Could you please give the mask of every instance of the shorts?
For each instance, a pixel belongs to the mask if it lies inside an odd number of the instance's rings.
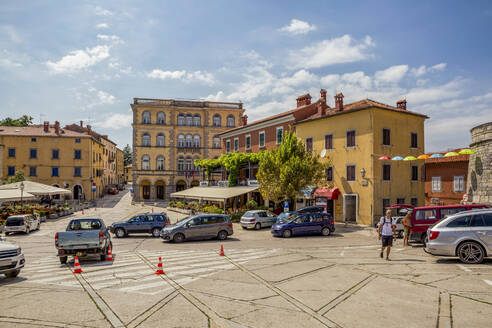
[[[410,233],[410,227],[404,226],[404,235],[408,237]]]
[[[383,235],[382,238],[382,246],[384,247],[391,246],[389,247],[393,246],[393,236],[387,236]]]

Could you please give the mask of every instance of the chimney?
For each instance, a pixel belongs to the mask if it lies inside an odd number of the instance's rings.
[[[60,125],[59,121],[55,121],[55,133],[58,134],[60,133]]]
[[[325,89],[321,89],[320,91],[320,95],[323,100],[324,98],[324,102],[326,103],[326,99],[327,91]]]
[[[80,123],[80,127],[83,127],[83,121],[81,119]]]
[[[326,111],[325,110],[325,100],[322,98],[318,101],[317,106],[317,112],[318,116],[324,116]]]
[[[406,110],[406,107],[407,101],[404,99],[400,100],[398,100],[396,104],[397,104],[397,108],[402,110]]]
[[[49,121],[44,121],[43,128],[44,126],[44,132],[47,132],[45,133],[49,132]]]
[[[311,104],[311,98],[310,94],[306,94],[299,96],[297,99],[297,108],[307,105]]]
[[[247,121],[248,117],[247,115],[243,115],[242,118],[242,126],[246,126],[247,125]]]
[[[92,133],[91,129],[91,125],[90,125],[85,126],[87,127],[87,131],[88,135],[91,135],[91,131]]]
[[[342,93],[337,93],[339,94],[336,94],[334,98],[335,98],[335,107],[336,111],[343,111],[343,97],[344,97]]]

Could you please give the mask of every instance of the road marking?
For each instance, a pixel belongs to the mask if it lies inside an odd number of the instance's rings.
[[[492,286],[492,281],[484,279],[483,280],[484,282],[489,285]]]
[[[438,319],[437,328],[451,328],[451,320],[452,322],[451,315],[450,296],[448,293],[444,292],[440,292],[439,297],[439,302]]]
[[[462,265],[458,264],[456,265],[461,269],[466,272],[471,272],[472,270]]]
[[[343,257],[344,255],[344,250],[343,250],[340,252],[340,256]]]

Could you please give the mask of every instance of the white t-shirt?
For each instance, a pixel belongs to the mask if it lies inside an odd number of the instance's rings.
[[[379,226],[382,226],[381,234],[384,236],[392,236],[393,234],[393,230],[392,225],[395,225],[396,227],[396,219],[393,218],[389,219],[385,218],[387,217],[381,217],[379,224]]]

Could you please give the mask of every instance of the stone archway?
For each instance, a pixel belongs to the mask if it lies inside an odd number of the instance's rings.
[[[141,199],[146,200],[150,200],[151,194],[151,184],[149,180],[144,180],[140,182],[140,195]]]
[[[80,200],[84,199],[83,191],[83,187],[80,184],[76,184],[73,186],[72,193],[73,200]]]
[[[155,198],[159,200],[164,200],[166,195],[166,189],[165,183],[163,180],[159,180],[155,182]]]
[[[197,180],[193,180],[190,185],[191,187],[195,187],[200,185],[200,182]]]
[[[180,180],[176,182],[176,190],[177,192],[180,191],[187,189],[187,185],[185,181],[184,180]]]

